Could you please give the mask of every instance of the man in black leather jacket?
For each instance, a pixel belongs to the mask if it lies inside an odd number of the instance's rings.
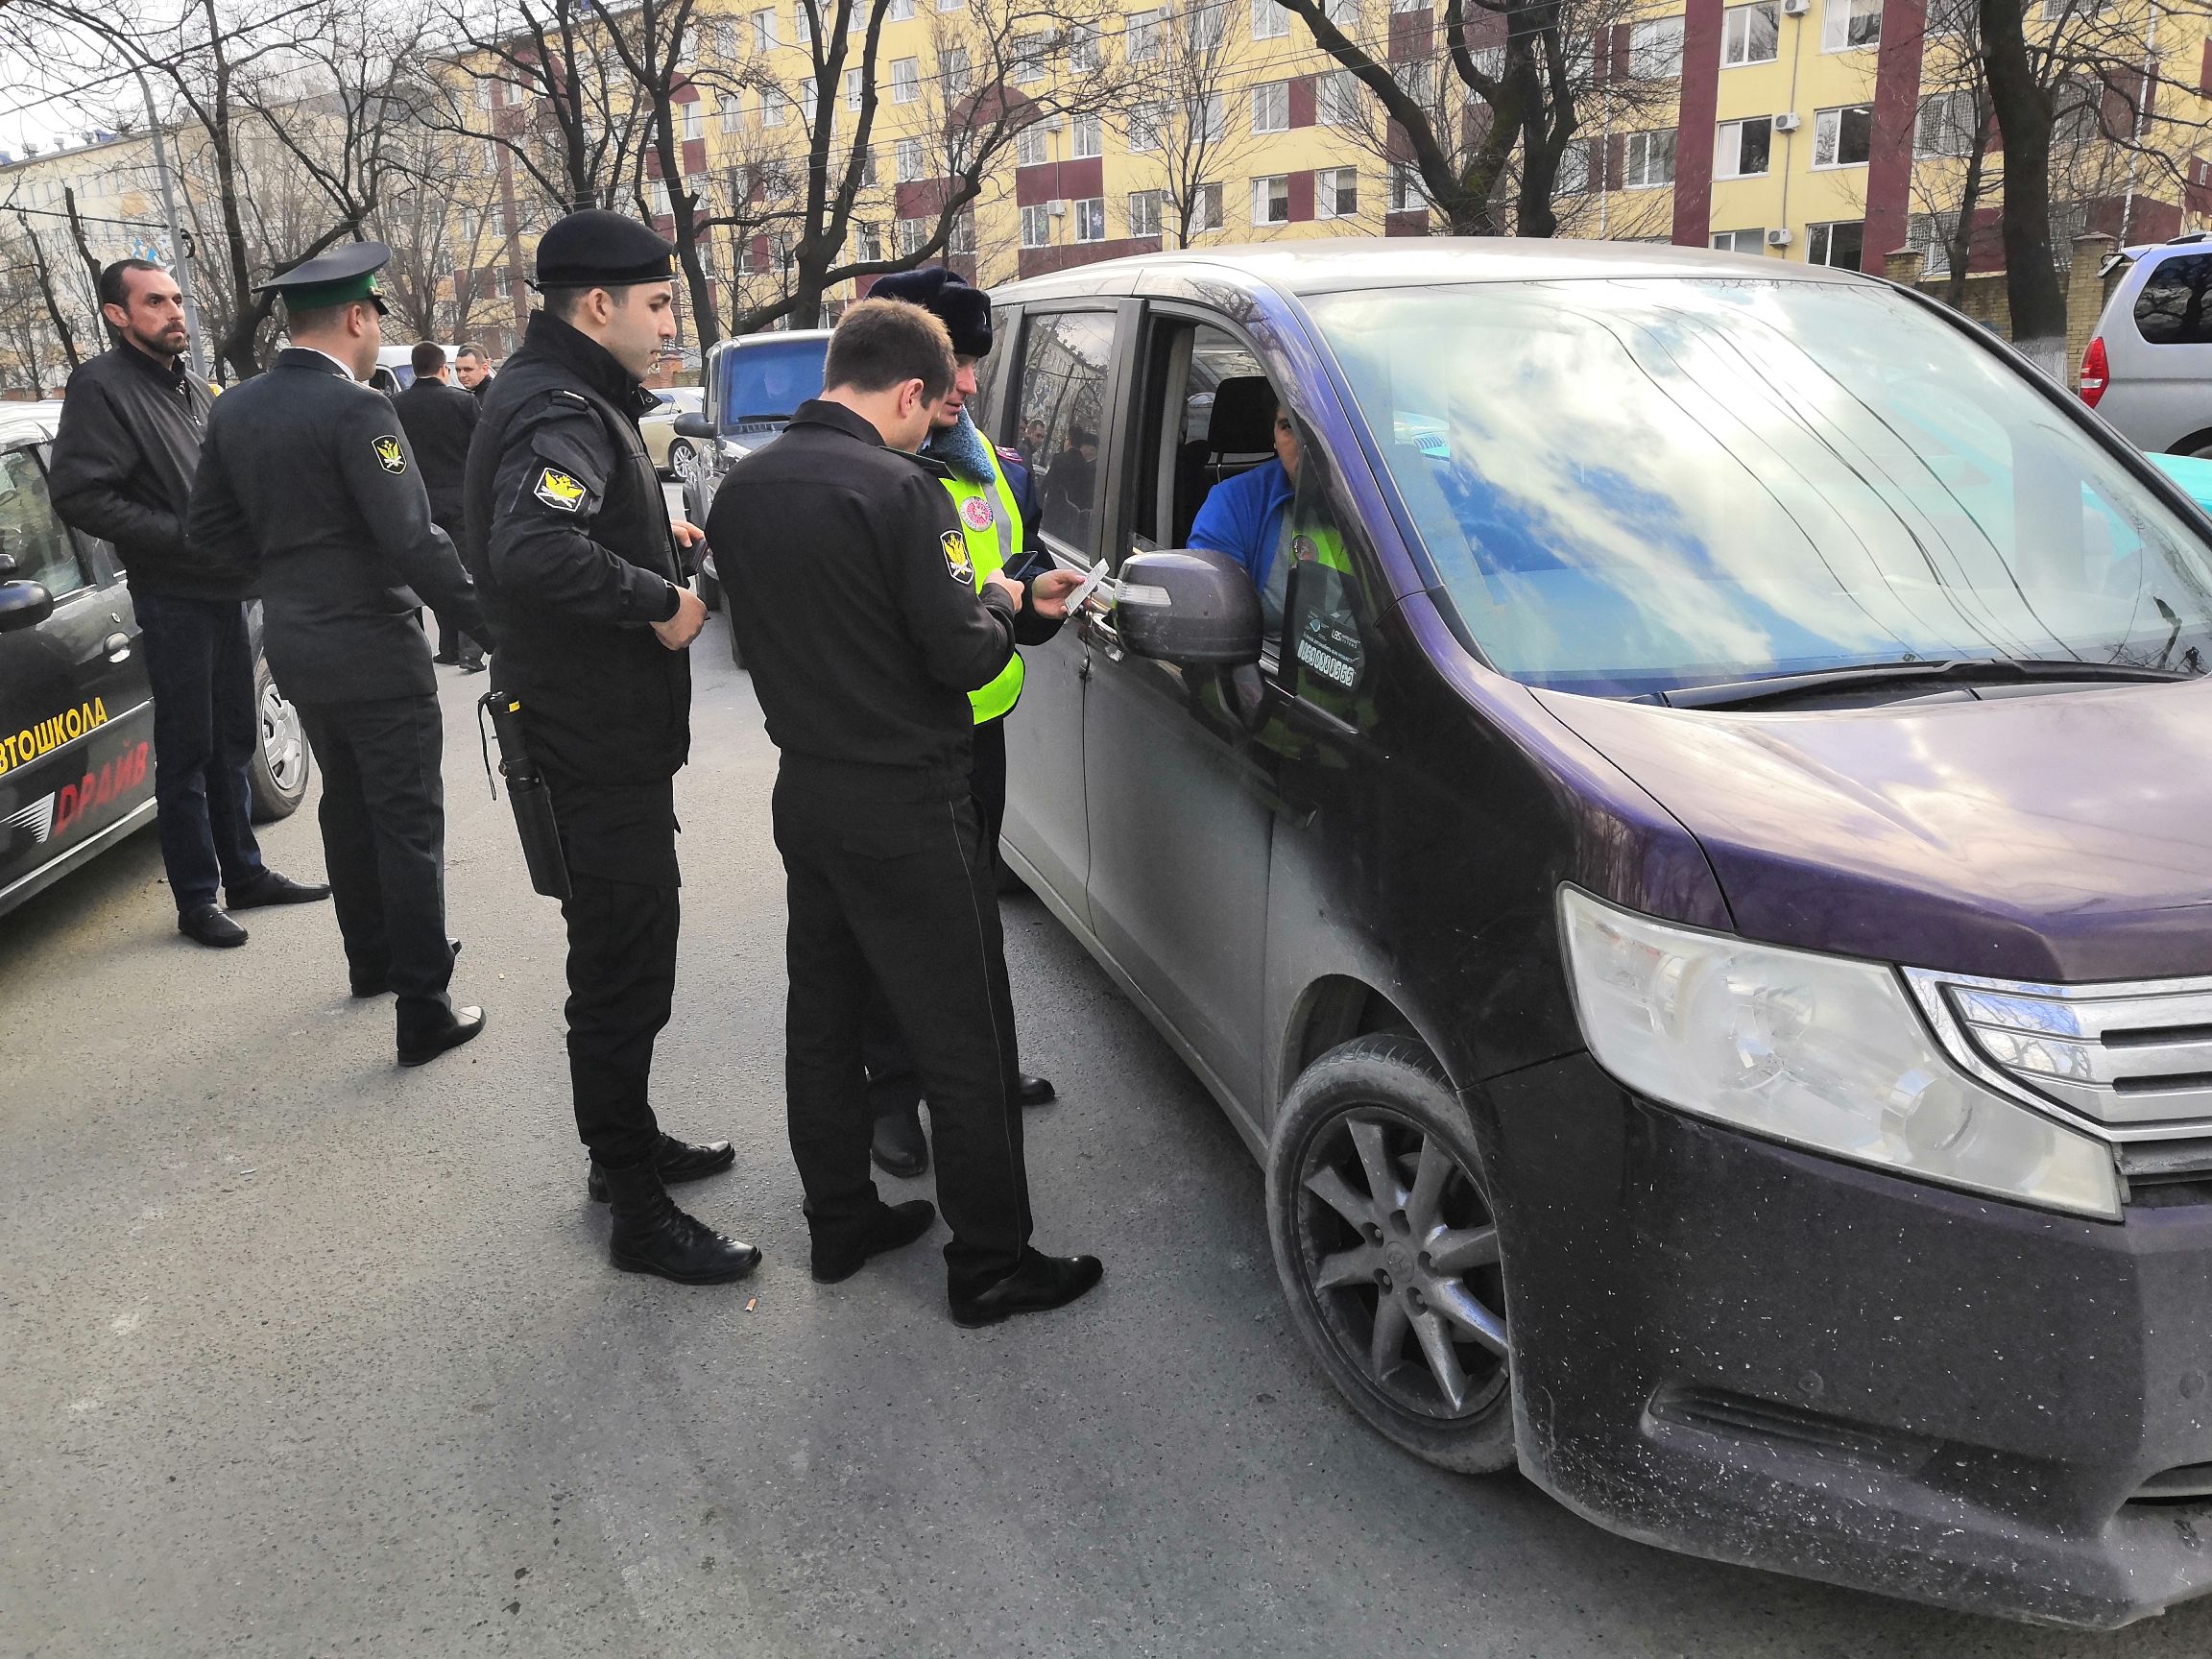
[[[327,898],[329,887],[298,883],[266,867],[251,826],[251,783],[258,726],[254,662],[244,604],[255,591],[254,563],[236,551],[194,545],[186,537],[185,518],[211,399],[205,387],[187,371],[180,291],[172,276],[153,262],[133,259],[108,265],[100,278],[103,316],[119,336],[113,348],[81,366],[71,376],[52,454],[54,506],[66,523],[111,542],[126,570],[155,703],[156,794],[158,835],[180,931],[204,946],[243,946],[249,933],[215,903],[220,883],[233,910]]]
[[[427,600],[483,637],[476,593],[447,537],[433,523],[422,481],[390,401],[365,385],[381,338],[373,273],[389,254],[381,244],[363,243],[310,260],[266,285],[284,292],[291,345],[266,373],[225,394],[212,412],[187,526],[194,542],[259,565],[264,597],[266,654],[278,684],[295,704],[325,776],[319,817],[355,997],[397,993],[397,1060],[418,1066],[479,1034],[480,1009],[453,1010],[447,989],[454,962],[444,912],[443,727],[429,648],[413,614]]]
[[[468,454],[480,416],[479,400],[450,382],[445,350],[434,342],[420,342],[411,349],[412,382],[394,398],[394,405],[422,473],[434,521],[459,545],[464,538],[463,486]],[[483,646],[448,617],[435,613],[439,640],[433,661],[459,665],[465,674],[484,671]]]
[[[654,1042],[672,1013],[680,919],[673,777],[688,757],[690,685],[686,649],[705,620],[704,605],[684,581],[676,538],[698,539],[692,526],[674,527],[636,421],[656,401],[640,383],[674,332],[671,248],[643,225],[601,209],[566,216],[541,237],[535,257],[544,305],[488,392],[464,487],[468,560],[482,588],[496,638],[493,685],[514,703],[548,792],[569,875],[567,1042],[578,1133],[591,1153],[587,1191],[613,1204],[610,1255],[615,1266],[689,1283],[727,1283],[754,1270],[760,1252],[697,1223],[669,1200],[664,1184],[719,1172],[734,1161],[728,1142],[690,1145],[661,1132],[648,1096]]]

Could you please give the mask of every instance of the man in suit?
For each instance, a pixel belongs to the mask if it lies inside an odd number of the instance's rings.
[[[418,1066],[479,1034],[485,1022],[479,1008],[453,1009],[447,991],[454,960],[444,913],[442,726],[430,649],[412,614],[426,600],[479,638],[487,637],[474,588],[446,534],[434,523],[421,474],[390,402],[364,384],[375,364],[385,307],[373,278],[390,253],[381,243],[358,243],[308,261],[261,286],[283,294],[291,344],[268,373],[225,394],[211,411],[187,522],[193,542],[248,558],[260,569],[267,658],[279,685],[295,704],[325,776],[319,819],[354,996],[397,995],[397,1061]]]
[[[395,398],[395,407],[421,469],[434,521],[458,547],[464,537],[463,482],[470,441],[482,409],[476,397],[450,383],[445,350],[433,342],[420,342],[411,349],[414,381]],[[465,675],[485,670],[481,645],[443,613],[436,613],[439,639],[434,661],[459,665]]]

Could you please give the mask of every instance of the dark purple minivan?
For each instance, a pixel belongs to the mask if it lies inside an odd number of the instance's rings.
[[[1984,332],[1919,297],[1845,272],[1603,243],[1341,242],[1103,263],[1002,290],[980,418],[1034,459],[1052,557],[1119,578],[1029,664],[1010,733],[1007,858],[1188,1059],[1264,1164],[1278,1271],[1311,1351],[1356,1409],[1389,1438],[1448,1468],[1524,1473],[1598,1524],[1665,1546],[1960,1607],[2064,1623],[2115,1626],[2212,1588],[2212,521],[2080,404]],[[1220,489],[1272,506],[1230,547],[1202,509]],[[1294,466],[1272,457],[1277,401],[1290,416]]]

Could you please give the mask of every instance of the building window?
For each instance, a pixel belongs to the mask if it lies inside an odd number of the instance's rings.
[[[1253,183],[1252,222],[1257,226],[1284,225],[1289,223],[1289,204],[1286,174],[1254,179]]]
[[[1642,80],[1667,80],[1679,78],[1682,69],[1684,18],[1677,16],[1637,22],[1632,25],[1630,43],[1630,72],[1634,78]]]
[[[1587,143],[1577,141],[1569,144],[1559,155],[1553,184],[1554,197],[1582,195],[1588,191],[1590,182],[1590,149]]]
[[[1719,128],[1716,160],[1716,177],[1722,179],[1762,177],[1768,172],[1771,142],[1771,117],[1759,117],[1723,123]]]
[[[1252,112],[1251,129],[1254,133],[1281,132],[1288,130],[1288,83],[1275,82],[1255,86],[1252,91]]]
[[[1093,113],[1073,117],[1071,121],[1070,141],[1070,158],[1094,158],[1102,156],[1102,121],[1099,115]]]
[[[896,233],[898,250],[901,257],[912,257],[919,254],[929,239],[931,221],[919,217],[906,217],[896,220]]]
[[[1952,239],[1957,228],[1958,215],[1954,212],[1938,214],[1913,214],[1909,217],[1906,237],[1906,246],[1922,254],[1922,276],[1929,278],[1943,277],[1950,274],[1950,252]]]
[[[1923,97],[1918,108],[1915,125],[1915,156],[1921,157],[1962,157],[1970,155],[1979,126],[1976,95],[1970,87]]]
[[[920,99],[920,65],[918,58],[906,58],[894,60],[892,67],[892,85],[895,104],[910,104]]]
[[[1766,233],[1764,228],[1748,228],[1714,233],[1709,240],[1712,250],[1743,254],[1761,254]]]
[[[960,210],[952,220],[948,232],[947,252],[953,254],[972,255],[975,252],[974,212],[970,208]]]
[[[1873,48],[1879,45],[1884,0],[1824,0],[1822,51],[1831,52]]]
[[[1186,102],[1185,112],[1190,135],[1195,142],[1215,143],[1224,140],[1228,133],[1227,95],[1223,93],[1213,93],[1201,99],[1190,99]]]
[[[955,98],[964,97],[973,89],[974,74],[970,53],[965,47],[951,46],[946,48],[940,58],[941,75],[948,96]]]
[[[1221,230],[1225,224],[1222,184],[1216,182],[1199,184],[1192,195],[1190,221],[1189,228],[1190,234]]]
[[[719,126],[721,133],[728,134],[739,131],[742,118],[742,107],[737,95],[733,93],[721,98],[719,106]]]
[[[687,142],[702,138],[702,105],[696,99],[689,103],[681,106],[681,128],[683,139]]]
[[[1099,242],[1105,240],[1105,204],[1102,197],[1076,200],[1071,204],[1074,220],[1074,240],[1079,243]]]
[[[1354,167],[1319,170],[1315,176],[1316,217],[1324,220],[1355,218],[1358,213],[1358,170]]]
[[[1256,40],[1280,38],[1287,36],[1290,31],[1289,14],[1274,0],[1251,0],[1251,37]]]
[[[1160,149],[1168,118],[1166,104],[1148,103],[1132,106],[1124,124],[1128,150],[1134,154],[1148,154]]]
[[[1098,30],[1094,24],[1084,23],[1075,26],[1070,31],[1069,64],[1071,71],[1080,74],[1095,73],[1102,68],[1104,60]]]
[[[1673,129],[1626,133],[1624,147],[1623,185],[1627,188],[1648,188],[1670,185],[1674,180],[1676,134]]]
[[[912,138],[902,138],[895,142],[895,180],[900,182],[918,181],[926,176],[922,141]]]
[[[1779,14],[1776,0],[1760,0],[1760,3],[1728,8],[1724,12],[1722,62],[1725,67],[1775,61],[1778,54]]]
[[[1048,205],[1041,204],[1021,207],[1021,245],[1025,248],[1047,246],[1050,240],[1050,218]]]
[[[765,54],[778,47],[778,15],[776,10],[764,9],[752,12],[753,50],[757,54]]]
[[[1349,71],[1340,69],[1317,75],[1314,82],[1317,123],[1324,126],[1352,126],[1358,118],[1360,87],[1358,79]]]
[[[1866,165],[1869,158],[1871,132],[1871,106],[1861,105],[1818,110],[1815,115],[1814,168],[1824,168]]]
[[[1156,237],[1162,234],[1162,191],[1155,189],[1129,193],[1128,198],[1128,229],[1131,237]]]
[[[859,182],[863,188],[874,188],[879,183],[876,154],[872,148],[859,152]]]
[[[845,105],[849,110],[857,111],[861,109],[866,89],[862,67],[854,67],[846,69],[844,84]]]
[[[1419,169],[1409,164],[1400,163],[1393,165],[1390,175],[1388,204],[1390,212],[1421,211],[1428,208],[1430,204]]]
[[[1812,264],[1857,271],[1862,268],[1863,246],[1863,222],[1839,222],[1812,225],[1809,228],[1808,261]]]
[[[781,127],[784,120],[784,111],[787,101],[784,93],[778,87],[765,87],[759,93],[760,125],[765,128]]]
[[[1359,0],[1323,0],[1323,12],[1328,20],[1348,35],[1357,30],[1359,18]]]
[[[1153,10],[1129,13],[1125,34],[1127,60],[1133,63],[1148,60],[1159,56],[1163,48],[1166,10]]]
[[[1030,166],[1046,164],[1049,161],[1046,126],[1043,119],[1038,119],[1020,130],[1016,139],[1017,166]]]
[[[885,14],[886,22],[894,22],[909,20],[915,15],[915,0],[888,0]]]
[[[1971,36],[1979,26],[1979,0],[1931,0],[1927,10],[1926,34],[1930,36],[1954,35]]]
[[[489,111],[493,108],[496,82],[490,78],[479,78],[474,84],[474,100],[476,108],[481,111]]]
[[[1018,84],[1031,84],[1046,79],[1050,44],[1043,34],[1029,34],[1016,36],[1013,44],[1012,57],[1014,79]]]

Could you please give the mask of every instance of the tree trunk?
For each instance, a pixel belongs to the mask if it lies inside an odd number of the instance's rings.
[[[82,361],[72,330],[60,306],[51,268],[43,247],[35,232],[28,232],[33,252],[34,270],[45,309],[60,344],[70,369],[78,367]],[[33,387],[36,393],[42,395],[45,389],[42,382]]]
[[[2050,241],[2050,165],[2054,121],[2054,98],[2035,77],[2024,33],[2024,0],[1979,0],[1984,72],[2005,150],[2001,219],[2013,342],[2031,350],[2056,341],[2062,356],[2066,328],[2065,301]]]
[[[1958,213],[1948,246],[1948,275],[1942,298],[1954,309],[1962,309],[1973,239],[1973,224],[1983,189],[1987,142],[1987,126],[1984,121],[1973,143],[1962,182]]]

